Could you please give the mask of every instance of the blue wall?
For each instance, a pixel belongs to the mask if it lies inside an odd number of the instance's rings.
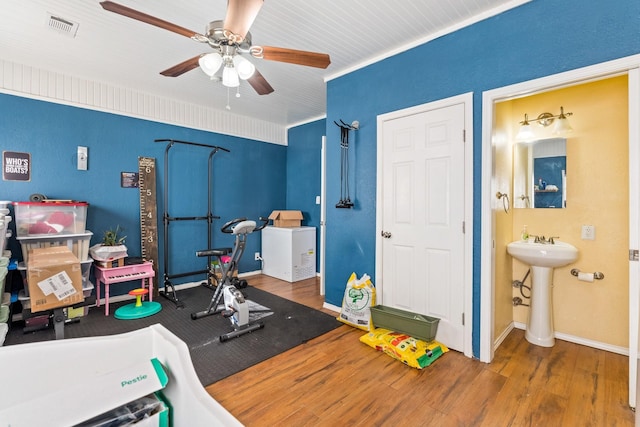
[[[233,247],[233,237],[218,231],[225,222],[237,217],[255,218],[268,215],[273,209],[281,209],[286,203],[286,147],[245,139],[24,98],[0,94],[0,147],[4,150],[31,153],[32,175],[30,182],[2,181],[0,188],[0,200],[27,201],[32,193],[41,193],[48,197],[81,200],[90,203],[87,216],[87,229],[94,233],[91,244],[99,243],[103,232],[117,225],[124,227],[129,256],[140,256],[139,193],[137,189],[120,188],[120,172],[138,172],[138,156],[154,157],[156,161],[157,180],[160,274],[164,273],[163,250],[164,171],[166,143],[155,143],[154,139],[172,139],[219,146],[229,149],[230,153],[219,151],[213,158],[213,214],[221,217],[213,222],[213,247]],[[168,213],[171,217],[207,216],[208,157],[211,149],[177,144],[169,150]],[[169,224],[169,275],[206,269],[206,258],[195,257],[195,251],[207,248],[207,221],[174,221]],[[87,146],[89,150],[89,171],[77,171],[76,166],[76,146]],[[260,270],[260,264],[248,255],[240,261],[239,272]],[[247,240],[247,254],[261,250],[259,234]],[[175,284],[204,279],[204,274],[171,280]],[[20,254],[19,246],[12,241],[13,254]],[[115,294],[127,292],[113,289]]]
[[[302,225],[316,227],[316,271],[319,271],[320,235],[319,229],[320,223],[320,205],[316,205],[316,196],[320,196],[321,188],[321,157],[322,137],[325,131],[325,119],[292,128],[288,131],[287,166],[287,183],[286,210],[302,210],[304,218]]]
[[[217,153],[214,162],[214,214],[223,218],[215,223],[214,246],[229,246],[231,242],[217,231],[223,222],[237,216],[255,217],[268,214],[275,209],[302,209],[307,225],[318,226],[319,209],[314,201],[320,187],[320,136],[327,135],[327,255],[326,302],[340,307],[346,281],[352,271],[370,274],[375,282],[376,115],[464,93],[474,91],[474,180],[480,189],[482,142],[482,91],[640,53],[640,1],[626,0],[604,3],[593,0],[537,0],[329,82],[327,86],[327,119],[288,130],[290,148],[244,139],[0,94],[0,143],[3,150],[32,152],[33,174],[31,183],[1,182],[0,199],[26,200],[31,193],[43,193],[49,196],[90,201],[87,227],[98,235],[118,223],[126,229],[131,255],[139,254],[138,191],[119,188],[120,171],[137,171],[137,156],[148,156],[157,158],[160,212],[162,208],[164,145],[152,142],[159,138],[183,140],[223,146],[232,153]],[[206,213],[206,150],[184,147],[171,151],[174,170],[170,171],[170,215],[175,216]],[[179,224],[170,251],[176,272],[203,268],[203,263],[192,254],[206,242],[206,227],[201,224]],[[360,130],[350,133],[350,180],[353,209],[333,209],[340,196],[340,133],[333,121],[360,121]],[[473,288],[474,355],[479,354],[480,276],[480,214],[481,194],[474,194],[474,257]],[[89,172],[75,170],[77,145],[89,146]],[[240,265],[240,271],[258,270],[260,265],[247,256]],[[247,253],[260,250],[260,239],[249,239]]]
[[[640,1],[628,0],[604,3],[594,0],[537,0],[331,81],[327,84],[327,201],[338,200],[340,195],[340,134],[333,122],[341,119],[347,123],[358,120],[361,126],[352,145],[351,172],[353,210],[328,208],[326,250],[327,260],[326,301],[340,307],[346,281],[351,272],[368,273],[375,283],[376,153],[376,115],[472,91],[474,96],[474,181],[480,189],[482,143],[481,111],[482,91],[640,53]],[[474,199],[473,333],[474,355],[479,356],[480,282],[480,242],[485,236],[480,235],[482,195],[475,193]]]

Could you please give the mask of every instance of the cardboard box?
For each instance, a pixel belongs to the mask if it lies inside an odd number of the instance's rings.
[[[67,309],[66,318],[69,319],[74,319],[72,318],[87,316],[88,314],[89,306],[82,306],[77,308],[69,307]],[[90,297],[94,289],[94,285],[90,282],[83,279],[83,292],[85,299]]]
[[[27,278],[32,313],[72,305],[84,301],[82,286],[82,273],[80,261],[67,247],[60,246],[56,247],[33,249],[29,254],[29,262],[27,266]]]
[[[82,280],[82,285],[84,291],[90,286],[92,290],[94,285],[90,283],[89,279],[90,277],[91,267],[94,261],[91,259],[84,261],[80,261],[81,266]],[[21,274],[24,292],[25,296],[29,298],[29,292],[27,272],[27,268],[25,262],[21,262],[17,264],[17,269]],[[88,296],[85,292],[85,297]]]
[[[298,210],[275,210],[269,215],[269,219],[273,221],[273,225],[276,227],[290,228],[293,227],[300,227],[303,216],[302,212]]]

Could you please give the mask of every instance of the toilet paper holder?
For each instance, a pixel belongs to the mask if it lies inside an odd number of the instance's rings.
[[[592,273],[595,279],[600,280],[604,279],[604,274],[601,272],[596,272]],[[571,270],[571,274],[574,276],[578,277],[581,272],[579,269],[575,269],[575,268]]]

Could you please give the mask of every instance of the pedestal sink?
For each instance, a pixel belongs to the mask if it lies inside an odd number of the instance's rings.
[[[528,341],[536,345],[547,347],[552,347],[555,343],[553,321],[552,290],[553,268],[564,266],[576,261],[578,257],[578,250],[572,245],[565,242],[557,241],[553,244],[549,243],[540,243],[517,241],[507,245],[507,252],[515,258],[531,267],[532,284],[529,314],[525,336]]]

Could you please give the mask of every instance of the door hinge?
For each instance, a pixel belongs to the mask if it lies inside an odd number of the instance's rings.
[[[463,143],[466,142],[466,129],[463,129]]]
[[[462,316],[462,326],[466,325],[465,324],[465,314],[463,311]]]
[[[464,220],[462,223],[462,233],[465,234],[466,232],[466,225]]]
[[[639,261],[639,250],[637,249],[630,249],[629,252],[629,261]]]

